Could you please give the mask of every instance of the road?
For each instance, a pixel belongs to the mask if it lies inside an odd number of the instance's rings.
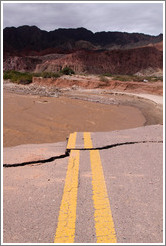
[[[4,199],[3,203],[4,215],[3,219],[4,239],[4,243],[125,243],[163,243],[163,142],[163,129],[161,125],[155,125],[149,126],[109,132],[76,132],[71,134],[67,143],[48,144],[38,145],[28,145],[4,148],[4,166],[3,170],[4,192]]]

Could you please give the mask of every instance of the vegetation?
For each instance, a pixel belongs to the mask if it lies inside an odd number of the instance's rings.
[[[28,84],[32,82],[32,78],[34,77],[53,78],[57,78],[63,75],[63,74],[67,75],[71,75],[76,73],[69,67],[64,67],[59,73],[49,72],[34,73],[24,72],[20,72],[12,70],[8,71],[4,71],[3,77],[5,80],[9,79],[13,82],[21,84]],[[127,75],[112,75],[108,73],[99,76],[101,82],[107,82],[109,81],[108,77],[110,77],[114,80],[125,81],[133,81],[140,82],[145,81],[152,82],[161,81],[164,79],[161,77],[149,76],[145,76]]]
[[[100,81],[104,82],[108,82],[109,81],[108,78],[102,75],[100,77]]]
[[[37,77],[50,78],[56,78],[60,77],[60,74],[58,73],[48,72],[44,71],[46,72],[36,73],[34,73],[33,76]]]
[[[34,76],[30,73],[26,72],[21,73],[23,72],[19,72],[17,71],[12,70],[10,71],[4,71],[4,73],[3,78],[5,79],[9,79],[14,82],[24,84],[28,84],[32,82],[32,77]]]
[[[76,73],[69,67],[65,67],[59,72],[66,75],[71,75]]]
[[[114,75],[113,78],[113,80],[126,81],[141,82],[143,81],[154,82],[161,80],[162,82],[162,78],[161,77],[149,76],[145,76],[129,75]]]
[[[112,74],[108,73],[104,73],[106,74],[103,74],[103,76],[110,77],[112,77]]]
[[[46,72],[37,73],[23,72],[13,71],[15,70],[4,71],[3,76],[3,77],[5,80],[9,79],[13,82],[20,84],[30,84],[32,82],[32,78],[35,77],[52,78],[57,78],[63,75],[63,74],[67,75],[71,75],[76,73],[70,68],[68,67],[64,67],[59,73],[49,72],[44,71]]]
[[[142,82],[145,81],[152,82],[161,81],[164,79],[161,77],[149,76],[145,76],[129,75],[112,75],[108,73],[106,73],[100,76],[100,78],[101,81],[106,81],[104,80],[108,78],[106,77],[110,77],[114,80],[125,81]]]
[[[32,82],[32,78],[35,76],[35,77],[52,78],[56,78],[60,77],[60,74],[56,73],[48,72],[35,73],[23,72],[13,71],[15,70],[12,70],[8,71],[4,71],[3,77],[5,80],[9,79],[13,82],[20,84],[30,84]]]

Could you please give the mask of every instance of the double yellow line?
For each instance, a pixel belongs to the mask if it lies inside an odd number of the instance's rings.
[[[96,233],[96,243],[116,243],[117,241],[111,210],[104,177],[100,155],[98,150],[92,150],[93,147],[90,133],[84,132],[84,149],[90,149],[90,156],[92,176],[93,201],[94,207],[94,217]],[[64,190],[59,214],[58,223],[54,243],[74,243],[75,233],[76,214],[77,200],[78,185],[79,163],[79,150],[74,150],[76,142],[77,132],[71,134],[68,142],[67,149],[72,149],[70,155]]]

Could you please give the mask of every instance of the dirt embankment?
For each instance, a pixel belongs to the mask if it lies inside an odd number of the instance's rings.
[[[48,86],[52,86],[60,88],[73,87],[79,87],[87,89],[96,89],[98,88],[111,90],[115,90],[123,92],[144,93],[148,93],[152,94],[161,95],[163,94],[163,84],[161,81],[153,82],[147,82],[149,81],[143,82],[123,81],[112,80],[112,79],[108,77],[104,78],[101,78],[97,76],[86,76],[77,75],[73,76],[63,76],[59,78],[55,79],[51,78],[46,78],[34,77],[33,80],[33,84],[35,84],[41,86],[43,85]]]
[[[82,75],[76,75],[68,76],[70,75],[65,75],[55,79],[51,78],[33,77],[33,80],[31,84],[23,85],[10,82],[10,80],[4,80],[4,88],[9,91],[24,94],[28,94],[46,96],[51,96],[55,97],[66,90],[97,89],[101,89],[108,91],[112,90],[113,91],[138,94],[142,93],[145,94],[159,95],[162,96],[163,94],[163,81],[152,82],[148,81],[144,82],[122,81],[113,80],[112,78],[108,77],[104,77],[102,78],[98,76],[94,75],[90,75],[86,76]]]

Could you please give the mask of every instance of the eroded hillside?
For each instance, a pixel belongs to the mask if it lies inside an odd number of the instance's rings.
[[[66,66],[72,68],[75,73],[96,74],[103,74],[107,73],[112,74],[136,74],[140,73],[149,75],[154,74],[158,75],[158,70],[161,71],[158,76],[161,76],[163,67],[162,34],[154,36],[136,33],[108,32],[104,32],[94,33],[84,28],[70,29],[60,29],[49,32],[43,31],[34,26],[24,26],[16,28],[4,28],[4,71],[10,70],[34,72],[41,72],[45,71],[54,72],[58,72]]]

